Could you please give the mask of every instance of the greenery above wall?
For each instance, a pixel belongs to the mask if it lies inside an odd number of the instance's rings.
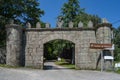
[[[78,27],[77,26],[79,22],[79,21],[83,22],[85,26],[83,27],[86,27],[88,22],[91,21],[92,21],[94,26],[99,23],[100,23],[101,20],[100,17],[99,17],[96,15],[92,15],[85,12],[85,9],[80,7],[80,3],[79,0],[68,0],[68,2],[64,3],[63,7],[61,8],[61,12],[59,16],[58,15],[58,19],[60,17],[62,17],[63,22],[64,22],[62,27],[68,27],[68,23],[71,21],[74,22],[74,27]]]
[[[40,18],[44,13],[45,12],[38,7],[39,5],[39,4],[38,0],[0,0],[0,5],[1,3],[0,8],[0,45],[5,45],[6,37],[5,26],[11,19],[14,20],[15,23],[21,25],[25,25],[26,22],[29,22],[33,25],[37,24],[35,23],[37,22],[41,22],[40,19]]]
[[[113,42],[115,45],[114,55],[115,57],[115,61],[120,62],[120,25],[118,28],[114,29],[114,37]]]

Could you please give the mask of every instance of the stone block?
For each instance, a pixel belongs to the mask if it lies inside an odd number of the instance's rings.
[[[32,67],[33,65],[33,61],[28,60],[25,62],[25,66],[28,67]]]
[[[40,22],[37,22],[36,24],[36,28],[41,28],[41,26]]]
[[[69,28],[73,28],[74,23],[71,21],[70,21],[68,25],[69,25]]]
[[[83,27],[83,23],[80,21],[78,24],[78,28],[82,28]]]

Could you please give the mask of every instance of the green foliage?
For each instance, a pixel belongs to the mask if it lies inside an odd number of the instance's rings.
[[[0,41],[0,45],[5,45],[6,32],[5,31],[5,25],[10,21],[8,20],[12,19],[14,20],[16,24],[23,25],[27,22],[29,22],[33,25],[37,24],[35,23],[39,21],[40,21],[40,17],[44,14],[44,11],[37,7],[39,7],[39,2],[36,0],[0,0],[1,5],[0,6],[0,37],[1,35],[0,39],[1,43]]]
[[[85,28],[90,20],[91,21],[93,22],[93,26],[96,27],[97,24],[100,23],[101,19],[96,15],[91,15],[84,12],[83,14],[77,15],[74,21],[74,25],[77,26],[80,20],[82,22],[83,22]]]
[[[5,26],[4,28],[1,24],[0,29],[0,46],[5,46],[6,44],[6,37]]]
[[[77,24],[80,22],[78,21],[82,21],[86,27],[88,21],[90,20],[94,22],[94,26],[98,23],[100,22],[100,18],[96,15],[92,15],[85,13],[85,9],[79,7],[81,6],[78,4],[80,4],[79,0],[68,0],[68,2],[66,3],[64,3],[63,7],[61,9],[61,15],[57,16],[60,17],[61,16],[62,17],[64,22],[63,27],[68,27],[68,23],[71,21],[74,22],[74,27],[77,27]]]
[[[23,23],[27,21],[29,21],[31,23],[35,23],[41,20],[39,19],[44,13],[44,11],[39,8],[38,9],[39,4],[37,0],[0,0],[1,5],[0,6],[0,11],[1,9],[0,14],[0,20],[2,20],[2,23],[7,24],[5,23],[11,19],[14,19],[16,23]]]
[[[115,68],[115,71],[114,69],[115,73],[116,73],[120,74],[120,68],[118,67],[119,68]]]
[[[115,57],[115,61],[120,61],[120,26],[116,29],[114,29],[114,40],[113,41],[115,45],[114,55]]]
[[[61,40],[57,39],[59,40],[54,40],[49,42],[45,44],[44,45],[44,53],[45,51],[44,56],[47,60],[56,59],[59,57],[62,57],[63,50],[66,49],[71,49],[71,47],[74,47],[73,43],[69,41],[63,40]]]
[[[9,68],[20,68],[20,66],[11,66],[4,64],[0,64],[0,67]]]
[[[80,9],[79,2],[78,0],[68,0],[68,2],[66,3],[64,3],[63,7],[61,9],[61,15],[59,15],[63,17],[64,25],[62,26],[66,27],[69,25],[67,23],[71,21],[74,21],[75,18],[78,14],[83,13],[83,9]]]
[[[115,47],[114,55],[115,57],[115,61],[120,61],[120,47],[119,49],[116,45]]]
[[[53,53],[53,49],[50,47],[53,47],[52,43],[48,42],[49,43],[44,44],[44,55],[45,59],[50,60],[56,58],[56,54]]]
[[[116,73],[120,74],[120,70],[119,68],[116,72]]]

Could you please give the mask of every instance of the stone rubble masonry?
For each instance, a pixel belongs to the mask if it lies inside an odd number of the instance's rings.
[[[22,48],[21,43],[22,45],[21,41],[22,43],[22,27],[18,26],[20,25],[13,24],[9,24],[11,25],[6,25],[7,36],[6,43],[7,54],[6,55],[6,64],[12,66],[19,66],[20,64],[20,57]]]
[[[43,62],[44,54],[44,44],[52,40],[60,39],[65,40],[67,40],[73,42],[75,45],[75,65],[77,69],[95,69],[100,66],[100,59],[99,61],[100,55],[100,51],[102,50],[90,49],[90,43],[111,43],[111,28],[106,26],[97,27],[99,28],[95,29],[94,27],[86,28],[81,27],[79,28],[57,28],[53,29],[49,28],[38,28],[40,27],[34,28],[27,28],[23,30],[25,33],[25,39],[22,39],[21,34],[22,36],[22,30],[20,26],[13,24],[15,25],[8,25],[6,26],[7,34],[7,57],[6,62],[8,65],[12,65],[15,66],[20,65],[20,56],[21,54],[25,54],[25,66],[28,67],[38,68],[43,69],[44,60]],[[25,40],[25,42],[24,46],[26,47],[21,46],[21,40]],[[25,51],[24,53],[20,51],[24,49]]]
[[[0,47],[0,64],[5,64],[6,62],[6,48],[4,47]]]

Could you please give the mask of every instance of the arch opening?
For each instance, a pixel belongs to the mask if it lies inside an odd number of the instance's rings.
[[[61,62],[62,65],[62,63],[66,65],[68,64],[69,66],[70,64],[74,65],[75,63],[75,43],[72,42],[67,40],[59,39],[54,39],[56,40],[52,40],[48,42],[44,43],[44,54],[43,52],[44,56],[44,68],[46,69],[47,66],[46,65],[45,63],[53,61],[51,62]],[[50,67],[50,64],[49,66],[49,67]]]

